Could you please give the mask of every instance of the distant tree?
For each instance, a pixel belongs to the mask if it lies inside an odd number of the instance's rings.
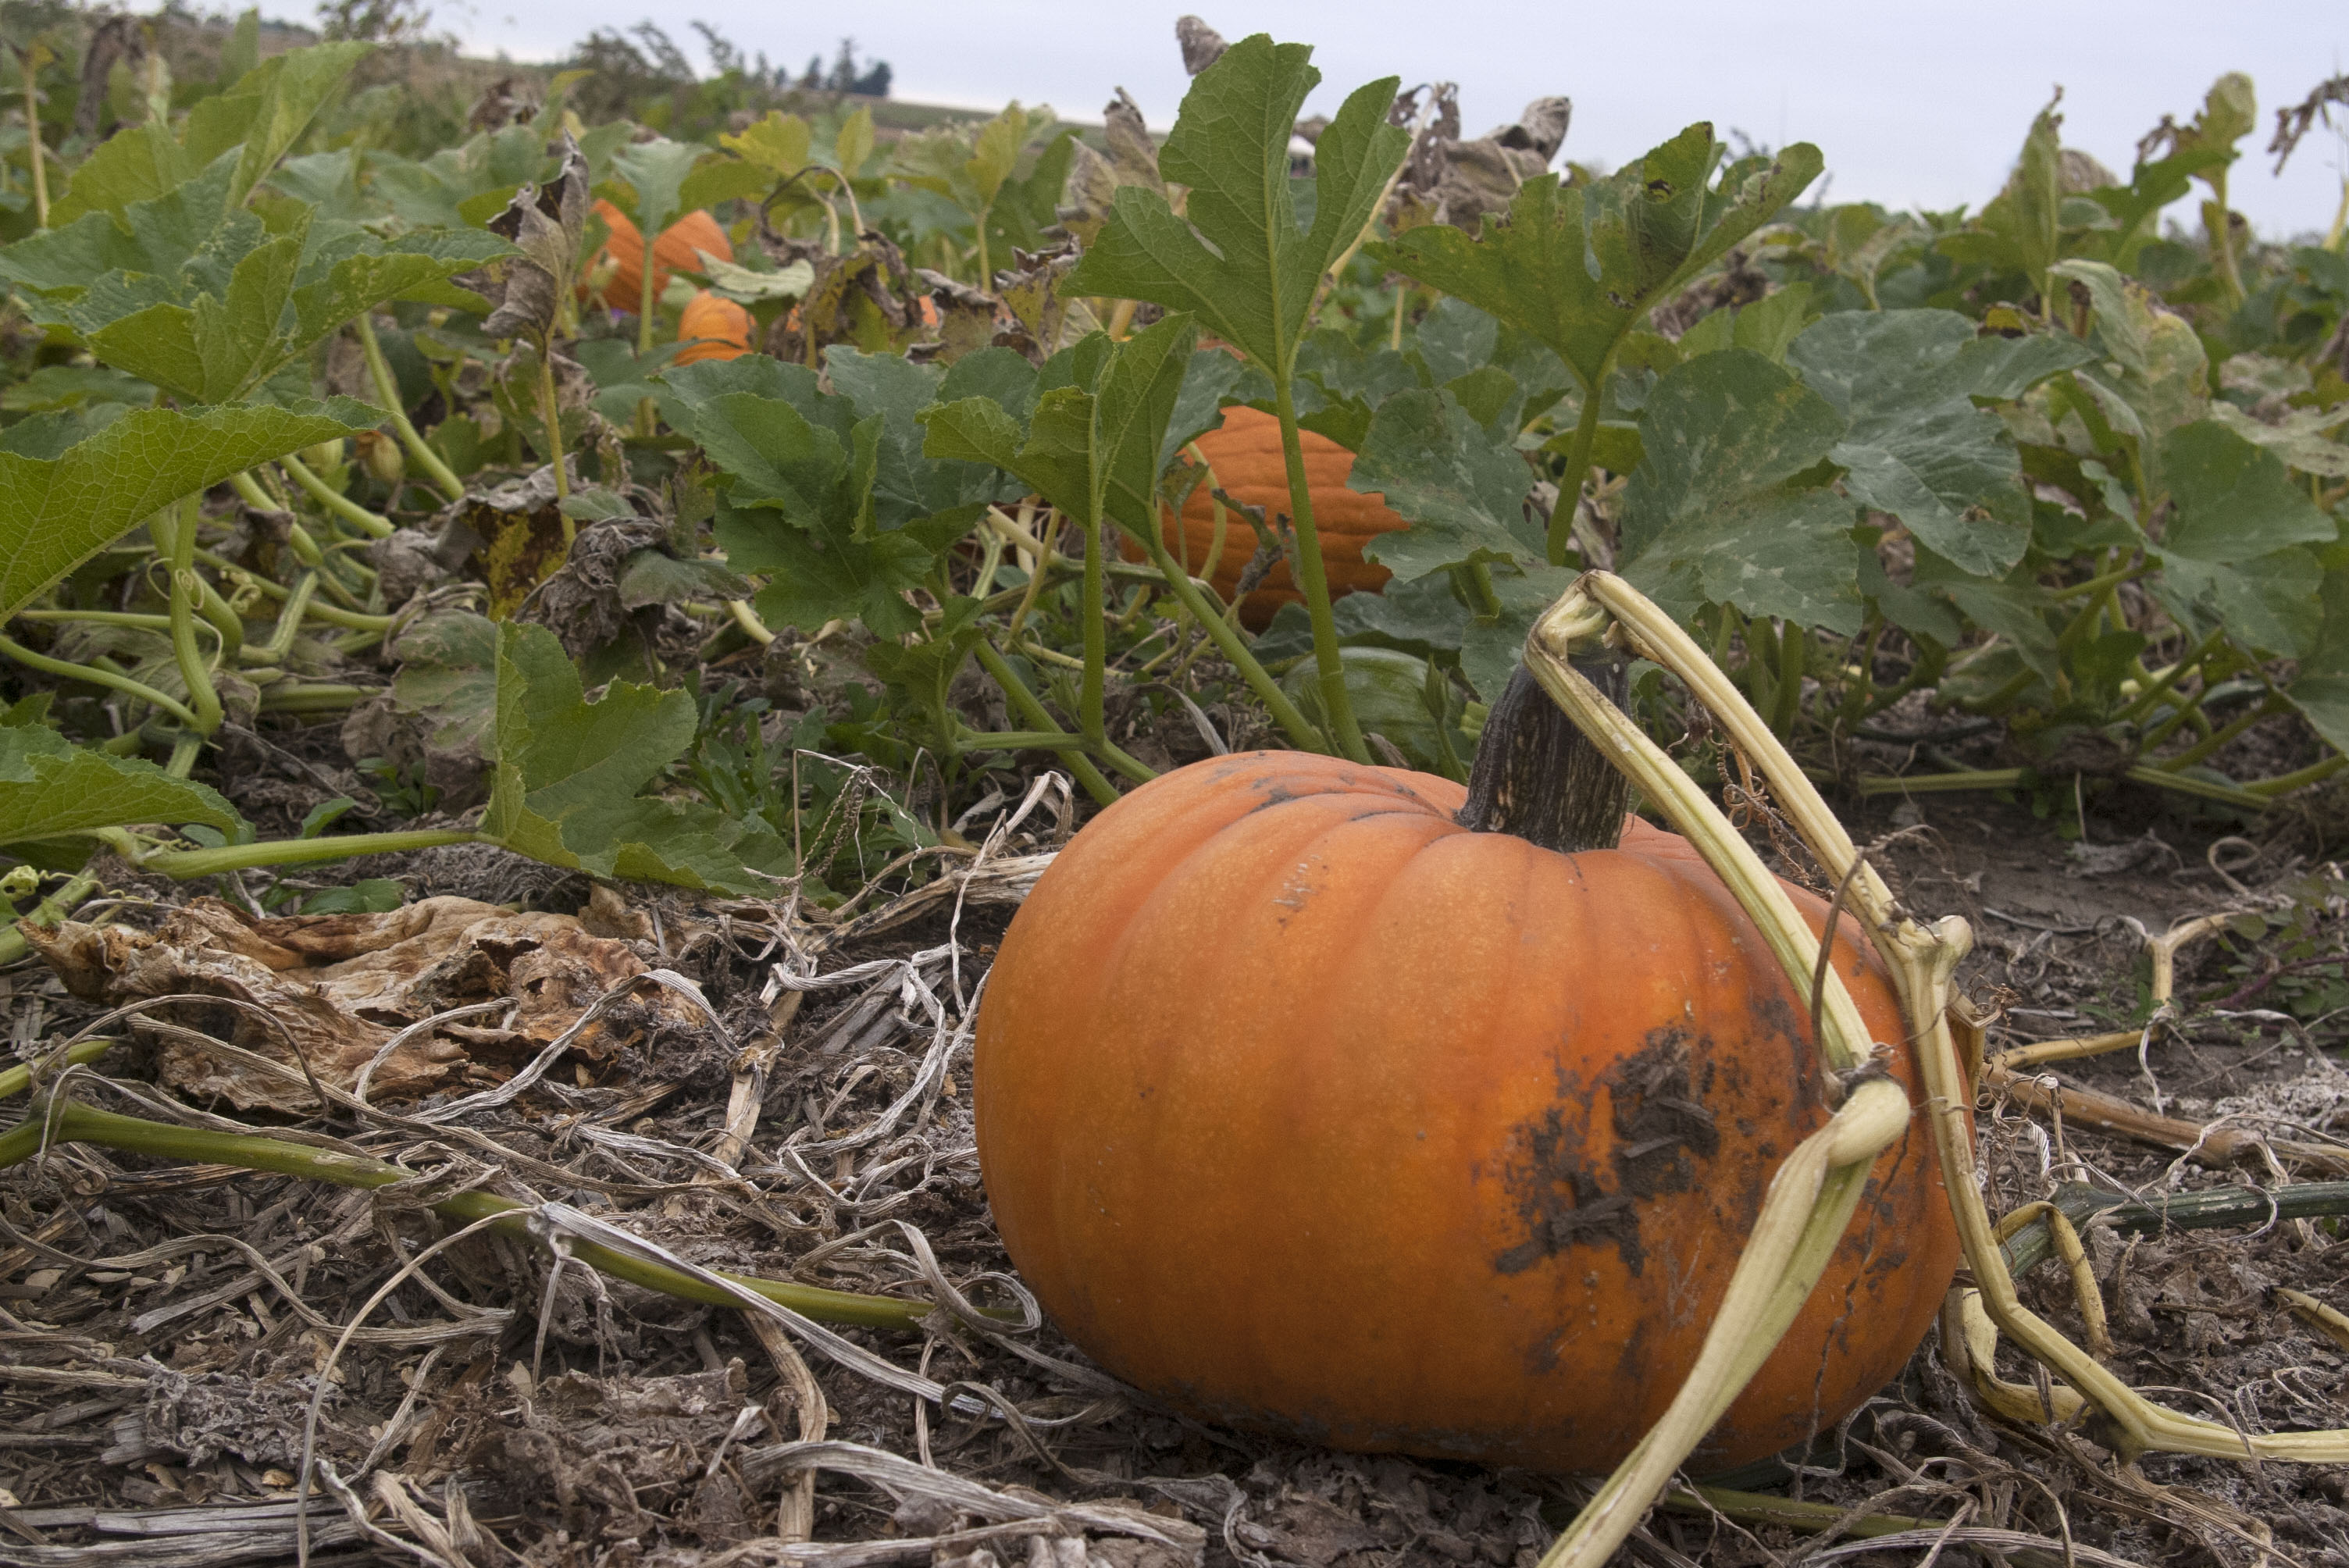
[[[426,0],[319,0],[316,10],[322,37],[328,40],[354,40],[389,43],[419,42],[425,36],[432,17],[432,9]]]
[[[854,38],[843,37],[833,66],[818,81],[818,64],[811,59],[809,77],[802,85],[815,85],[831,91],[884,97],[888,94],[893,71],[886,61],[868,60],[861,68],[855,60]]]

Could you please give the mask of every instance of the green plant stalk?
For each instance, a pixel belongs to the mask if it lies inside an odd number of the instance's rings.
[[[1937,685],[1947,665],[1946,652],[1936,645],[1923,648],[1907,674],[1895,686],[1877,691],[1868,700],[1857,720],[1864,721],[1892,707],[1912,691],[1920,687]]]
[[[1088,744],[1099,750],[1107,747],[1104,713],[1106,611],[1102,568],[1105,530],[1098,519],[1086,526],[1082,583],[1082,629],[1083,662],[1079,708],[1080,727]]]
[[[1582,488],[1589,473],[1607,373],[1603,369],[1596,386],[1585,389],[1581,407],[1568,452],[1566,465],[1559,482],[1558,498],[1550,513],[1546,552],[1551,566],[1564,566],[1572,549],[1572,525],[1580,503]]]
[[[197,732],[207,737],[215,732],[223,719],[223,710],[208,665],[201,654],[194,628],[194,604],[200,594],[201,582],[193,569],[198,519],[192,497],[157,512],[148,524],[160,554],[168,561],[171,573],[169,616],[175,661],[189,692]]]
[[[2155,678],[2116,717],[2118,722],[2135,723],[2147,712],[2188,674],[2199,666],[2225,637],[2224,628],[2216,628],[2206,635],[2159,676]]]
[[[271,636],[261,650],[271,665],[280,663],[290,652],[298,635],[302,618],[308,610],[318,582],[316,571],[305,572],[281,605]]]
[[[2272,779],[2257,781],[2243,787],[2249,791],[2271,799],[2330,778],[2349,765],[2349,757],[2337,752],[2315,764]]]
[[[1182,571],[1154,532],[1137,536],[1147,549],[1164,581],[1206,632],[1223,656],[1234,665],[1298,749],[1326,752],[1328,742],[1254,656],[1238,633],[1222,615],[1212,611],[1195,583]]]
[[[379,634],[389,632],[397,618],[313,602],[305,609],[306,615],[332,625]],[[271,579],[252,573],[232,561],[200,547],[196,552],[196,560],[217,570],[235,573],[266,596],[283,601],[290,597],[291,590]],[[347,593],[318,562],[308,563],[319,575],[319,587],[329,593]]]
[[[2091,594],[2103,594],[2123,583],[2142,576],[2150,569],[2149,562],[2138,562],[2054,591],[2050,596],[2053,602],[2059,603]]]
[[[262,711],[310,713],[347,710],[378,693],[382,689],[348,684],[285,682],[264,687],[260,695],[259,707]]]
[[[2266,698],[2232,720],[2214,729],[2185,751],[2154,764],[2159,769],[2173,772],[2195,765],[2264,719],[2289,710],[2289,702],[2279,695],[2271,693]],[[2154,736],[2148,736],[2145,744],[2150,748],[2174,724]]]
[[[2228,289],[2230,304],[2240,309],[2247,296],[2233,247],[2228,194],[2229,163],[2220,163],[2205,176],[2214,191],[2211,201],[2204,205],[2205,220],[2211,247],[2222,282]]]
[[[329,512],[374,539],[387,538],[396,531],[393,523],[327,486],[295,454],[288,453],[277,459],[279,464],[304,491]]]
[[[461,500],[465,492],[462,482],[416,429],[404,409],[398,385],[371,324],[371,313],[363,313],[354,320],[370,376],[382,404],[389,410],[397,434],[410,457],[425,473],[432,485],[451,501]]]
[[[2002,711],[2027,689],[2037,675],[2026,665],[1993,692],[1985,696],[1961,702],[1958,707],[1970,714],[1995,714]]]
[[[551,340],[540,345],[540,396],[558,504],[569,498],[567,466],[564,450],[557,386],[552,367]],[[566,553],[575,537],[575,521],[565,512],[562,520],[562,534]],[[651,255],[648,250],[645,259],[647,280],[650,274]]]
[[[34,193],[36,229],[45,230],[48,227],[50,204],[46,171],[47,154],[38,109],[37,66],[34,53],[28,48],[19,52]]]
[[[1277,406],[1298,548],[1297,575],[1309,612],[1324,714],[1329,717],[1334,741],[1342,755],[1358,763],[1368,764],[1371,759],[1351,707],[1336,634],[1322,554],[1313,515],[1288,369],[1285,365],[1275,379]]]
[[[1062,734],[1050,712],[984,636],[976,644],[976,656],[1025,719],[1048,736]],[[1071,772],[1098,805],[1105,806],[1116,803],[1118,791],[1088,757],[1080,751],[1067,757]]]
[[[109,1039],[93,1039],[80,1042],[67,1048],[64,1054],[64,1065],[75,1066],[87,1065],[98,1059],[119,1042]],[[9,1099],[27,1091],[32,1082],[32,1064],[26,1063],[0,1071],[0,1099]],[[16,939],[21,953],[23,939],[12,926],[7,934]]]
[[[177,699],[130,676],[93,665],[82,665],[37,654],[0,634],[0,653],[28,667],[62,678],[105,686],[163,710],[191,728],[197,726],[196,713]]]
[[[25,1161],[48,1144],[80,1141],[151,1157],[231,1165],[365,1190],[376,1190],[419,1179],[420,1172],[391,1163],[259,1135],[187,1128],[112,1113],[70,1101],[40,1107],[0,1138],[0,1170]],[[741,1287],[819,1321],[882,1328],[912,1329],[936,1309],[929,1303],[847,1293],[712,1270]],[[682,1273],[580,1238],[572,1238],[568,1254],[608,1275],[682,1299],[723,1305],[740,1305],[729,1294]],[[473,1190],[430,1205],[437,1214],[464,1223],[509,1213],[512,1219],[493,1228],[518,1239],[536,1240],[528,1222],[534,1206],[493,1193]]]
[[[197,849],[190,851],[162,850],[147,851],[137,858],[140,867],[181,880],[264,866],[317,863],[367,854],[399,852],[457,844],[495,841],[471,830],[412,830]]]
[[[1863,775],[1857,780],[1856,790],[1862,797],[1893,794],[1918,794],[2020,789],[2024,770],[2019,769],[1960,771],[1910,776]]]
[[[2132,781],[2253,810],[2264,810],[2271,802],[2271,797],[2239,787],[2172,772],[2139,764],[2128,769],[2124,777]]]
[[[2103,582],[2089,597],[2089,602],[2065,626],[2057,637],[2057,652],[2059,658],[2070,653],[2083,639],[2093,633],[2116,599],[2117,583]]]
[[[1776,674],[1777,686],[1775,707],[1769,721],[1772,732],[1783,738],[1790,735],[1795,719],[1799,717],[1803,678],[1807,661],[1809,638],[1806,631],[1790,620],[1781,624]]]

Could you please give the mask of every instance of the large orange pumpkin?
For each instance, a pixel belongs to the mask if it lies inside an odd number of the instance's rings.
[[[700,289],[685,306],[680,317],[678,339],[685,345],[671,363],[684,365],[709,359],[731,359],[750,352],[754,321],[750,313],[738,304]]]
[[[605,302],[611,308],[634,312],[641,307],[643,246],[640,233],[631,220],[611,202],[599,199],[593,209],[609,229],[604,247],[585,270],[592,274],[600,257],[609,255],[616,264],[602,289]],[[657,301],[674,270],[700,271],[698,252],[706,252],[721,261],[732,261],[732,250],[723,229],[708,211],[696,210],[684,215],[662,232],[655,248],[654,294]]]
[[[1363,558],[1363,544],[1381,533],[1406,527],[1405,520],[1385,506],[1381,496],[1346,489],[1354,454],[1334,441],[1310,431],[1300,431],[1302,453],[1330,595],[1382,588],[1392,573]],[[1235,407],[1224,410],[1224,424],[1196,442],[1215,474],[1216,485],[1241,502],[1265,507],[1268,521],[1293,514],[1278,419],[1253,407]],[[1197,573],[1213,551],[1215,526],[1211,487],[1203,483],[1187,500],[1179,519],[1165,517],[1164,540],[1169,552]],[[1211,582],[1227,602],[1257,545],[1247,519],[1227,512],[1226,544]],[[1272,569],[1242,605],[1242,620],[1252,628],[1262,630],[1283,603],[1303,600],[1285,561]]]
[[[1058,856],[1011,924],[988,981],[976,1031],[978,1153],[997,1224],[1015,1265],[1056,1323],[1106,1369],[1195,1416],[1342,1447],[1575,1471],[1606,1470],[1659,1418],[1693,1362],[1778,1163],[1826,1116],[1806,1016],[1753,924],[1686,841],[1631,820],[1619,847],[1568,854],[1456,822],[1464,790],[1439,778],[1293,752],[1221,757],[1161,776],[1102,813]],[[1930,1134],[1921,1120],[1880,1158],[1851,1228],[1791,1333],[1691,1461],[1701,1474],[1765,1456],[1836,1421],[1895,1376],[1932,1322],[1959,1256]],[[1845,920],[1834,956],[1877,1040],[1909,1038],[1887,977]],[[1903,1047],[1893,1069],[1916,1101],[1923,1091]],[[1824,906],[1795,892],[1816,932]]]

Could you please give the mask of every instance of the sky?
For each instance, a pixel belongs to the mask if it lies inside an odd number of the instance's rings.
[[[2299,102],[2318,82],[2349,68],[2349,0],[1978,1],[1926,6],[1910,0],[1803,0],[1779,5],[1660,0],[1597,5],[1567,0],[1355,0],[1347,5],[1289,0],[1187,0],[1227,39],[1260,31],[1312,45],[1324,81],[1307,110],[1330,112],[1351,88],[1381,77],[1457,82],[1468,135],[1507,122],[1532,98],[1562,93],[1575,103],[1565,158],[1617,166],[1699,119],[1772,146],[1809,139],[1824,150],[1832,201],[1873,200],[1895,208],[1981,205],[1999,190],[2033,116],[2062,85],[2064,139],[2126,176],[2137,140],[2167,113],[2188,120],[2218,73],[2245,71],[2258,88],[2261,124],[2232,173],[2231,201],[2265,238],[2324,232],[2339,203],[2349,141],[2319,127],[2278,178],[2265,151],[2277,106]],[[893,97],[991,108],[1010,98],[1090,120],[1122,85],[1156,127],[1171,126],[1185,86],[1172,26],[1185,7],[1098,0],[902,0],[833,7],[727,6],[681,0],[440,0],[435,21],[477,52],[551,60],[595,26],[627,26],[651,14],[698,60],[695,17],[779,63],[833,55],[842,33],[895,69]],[[2198,222],[2189,202],[2170,216]]]

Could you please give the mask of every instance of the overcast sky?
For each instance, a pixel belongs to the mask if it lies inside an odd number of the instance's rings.
[[[2167,112],[2188,119],[2218,73],[2243,70],[2258,86],[2261,124],[2234,177],[2233,201],[2269,237],[2323,232],[2332,222],[2348,155],[2340,134],[2314,133],[2277,179],[2264,152],[2278,106],[2300,101],[2317,83],[2349,67],[2349,0],[2133,0],[2133,4],[1987,0],[1926,6],[1903,0],[1815,0],[1790,5],[1655,0],[1602,5],[1459,0],[1358,0],[1343,5],[1289,0],[1187,0],[1229,39],[1257,31],[1313,45],[1325,82],[1309,108],[1330,111],[1351,88],[1382,76],[1457,82],[1470,135],[1508,119],[1532,97],[1562,92],[1576,106],[1566,156],[1617,165],[1701,118],[1773,145],[1806,139],[1823,148],[1836,201],[1870,199],[1896,207],[1981,204],[1998,191],[2033,115],[2061,83],[2065,139],[2126,175],[2137,140]],[[890,62],[900,98],[993,108],[1010,98],[1093,119],[1117,86],[1129,89],[1154,126],[1171,124],[1185,85],[1171,30],[1185,7],[1084,0],[901,0],[833,7],[634,0],[441,0],[435,20],[479,52],[548,60],[595,26],[628,26],[651,14],[698,60],[693,18],[708,20],[746,50],[800,66],[853,32],[861,53]],[[284,15],[302,20],[306,6],[278,0]]]

